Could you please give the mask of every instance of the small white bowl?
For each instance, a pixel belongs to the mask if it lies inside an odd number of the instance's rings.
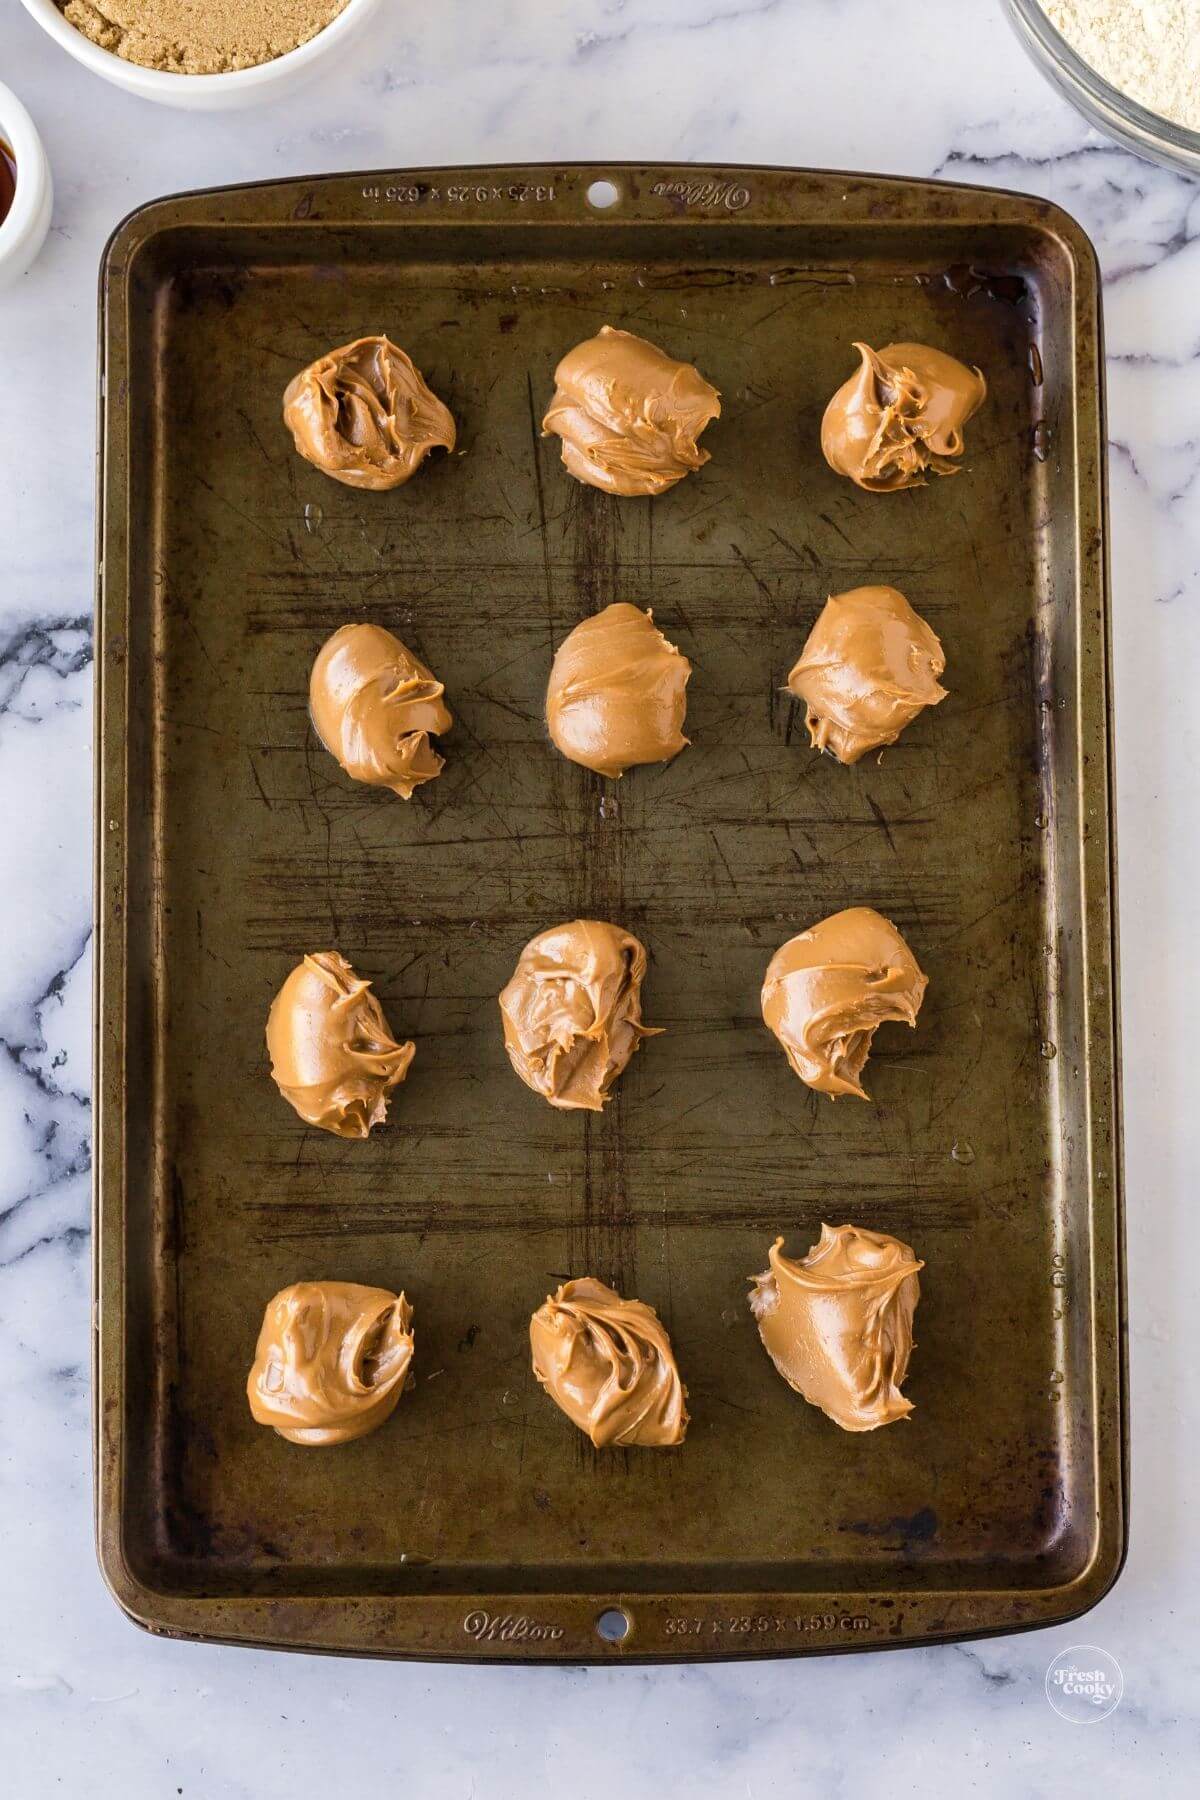
[[[378,0],[350,0],[342,12],[311,39],[294,50],[258,66],[224,73],[201,75],[172,73],[144,68],[98,46],[69,23],[52,0],[22,0],[27,11],[71,56],[101,77],[148,100],[193,110],[221,110],[270,99],[308,79],[315,65],[323,65],[338,52],[378,5]]]
[[[53,201],[52,177],[43,146],[27,110],[10,90],[0,82],[0,135],[12,150],[16,168],[16,184],[12,206],[0,226],[0,288],[5,286],[26,272],[41,249],[49,228]]]

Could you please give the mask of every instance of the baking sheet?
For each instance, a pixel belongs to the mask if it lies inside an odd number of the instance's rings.
[[[576,1661],[799,1653],[924,1641],[1054,1622],[1090,1606],[1116,1577],[1124,1546],[1124,1389],[1099,299],[1091,246],[1066,215],[1035,199],[940,184],[766,169],[536,167],[339,176],[181,197],[141,209],[116,234],[104,259],[98,815],[97,1504],[101,1565],[122,1606],[153,1629],[187,1636],[392,1655]],[[893,1231],[925,1258],[907,1422],[860,1438],[841,1433],[773,1375],[744,1299],[777,1230],[802,1254],[825,1218]],[[336,1453],[304,1455],[250,1422],[243,1388],[265,1299],[285,1282],[315,1276],[403,1286],[416,1307],[417,1381],[387,1428]],[[554,1113],[515,1080],[504,1053],[495,998],[533,932],[581,913],[627,925],[651,950],[645,1016],[667,1034],[646,1044],[600,1117]],[[706,468],[657,501],[617,501],[571,482],[538,427],[561,353],[609,321],[695,361],[724,394]],[[758,1016],[761,974],[778,943],[828,912],[863,902],[895,919],[931,980],[917,1033],[885,1028],[867,1069],[871,1104],[827,1104],[798,1083]],[[585,1272],[656,1305],[672,1332],[694,1419],[680,1454],[595,1453],[538,1390],[528,1368],[528,1314],[562,1278]],[[826,594],[879,579],[899,585],[944,640],[950,695],[883,756],[846,769],[814,754],[782,683]],[[576,621],[615,599],[639,603],[694,662],[684,755],[613,786],[553,754],[541,718],[551,652]],[[817,449],[820,415],[859,338],[931,340],[985,369],[991,386],[960,475],[911,494],[869,497],[828,472]],[[269,999],[302,952],[336,945],[375,984],[392,1027],[419,1047],[386,1129],[352,1145],[301,1126],[268,1079],[262,1032]],[[459,420],[459,449],[387,496],[339,488],[296,457],[278,415],[285,380],[324,348],[381,329],[403,344]],[[306,722],[306,673],[326,634],[357,617],[388,625],[444,679],[456,718],[443,775],[406,806],[345,779]],[[619,189],[610,211],[588,203],[597,177]],[[619,1641],[596,1631],[612,1607],[629,1622]]]

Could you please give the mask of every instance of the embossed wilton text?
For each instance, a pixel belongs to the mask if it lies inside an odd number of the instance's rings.
[[[562,1626],[532,1620],[524,1615],[492,1615],[482,1610],[473,1610],[464,1617],[463,1631],[476,1641],[525,1642],[560,1639],[564,1635]]]

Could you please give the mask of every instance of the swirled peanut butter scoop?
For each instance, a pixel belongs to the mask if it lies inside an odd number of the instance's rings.
[[[862,359],[860,369],[832,396],[824,415],[821,432],[822,450],[830,467],[868,491],[885,492],[923,485],[926,474],[949,475],[957,472],[964,447],[963,428],[986,398],[987,384],[981,372],[936,349],[913,343],[890,344],[877,351],[858,341],[854,344]]]
[[[551,739],[564,756],[603,775],[618,778],[631,766],[670,760],[689,743],[682,730],[686,709],[686,687],[692,671],[690,662],[653,624],[652,613],[626,603],[615,603],[577,625],[558,648],[547,688],[546,717]]]
[[[683,1442],[687,1427],[686,1390],[681,1381],[668,1333],[652,1308],[638,1300],[628,1301],[597,1279],[586,1278],[565,1282],[532,1316],[529,1331],[535,1377],[562,1410],[597,1447],[671,1447]]]
[[[446,406],[432,393],[406,353],[384,336],[365,337],[327,353],[296,375],[284,393],[283,417],[300,455],[337,481],[363,490],[389,490],[407,482],[435,446],[453,450],[457,438],[454,420]]]
[[[543,421],[543,435],[557,434],[562,441],[562,462],[580,482],[623,496],[659,495],[710,459],[696,441],[707,425],[721,414],[719,394],[694,366],[675,360],[653,344],[626,331],[604,326],[598,335],[579,344],[561,360],[555,372],[556,392]]]
[[[398,1043],[392,1037],[378,1001],[340,953],[331,951],[307,955],[285,980],[269,1011],[266,1035],[272,1075],[280,1091],[304,1121],[345,1138],[366,1138],[371,1128],[385,1119],[389,1092],[405,1079],[416,1049],[412,1042]]]
[[[310,715],[320,739],[352,778],[372,785],[385,786],[408,801],[417,786],[438,776],[445,760],[432,748],[429,737],[449,731],[454,721],[444,701],[444,684],[388,630],[371,624],[347,624],[334,633],[319,651],[310,676]]]
[[[647,953],[638,939],[617,927],[601,921],[577,920],[542,932],[528,943],[500,999],[506,1049],[514,1069],[524,1083],[558,1109],[602,1110],[614,1083],[646,1036],[658,1034],[641,1023],[641,987],[647,968]]]
[[[938,704],[947,694],[938,681],[946,663],[939,639],[898,590],[889,586],[865,586],[829,598],[787,680],[788,692],[806,704],[806,722],[812,746],[832,753],[843,764],[853,764],[871,750],[893,743],[925,707]]]
[[[847,1224],[837,1228],[822,1224],[819,1243],[797,1262],[782,1255],[782,1236],[769,1251],[769,1269],[755,1278],[749,1299],[765,1349],[788,1384],[846,1431],[868,1432],[908,1415],[913,1404],[900,1393],[913,1347],[912,1321],[919,1294],[918,1272],[924,1265],[900,1240]]]
[[[374,1431],[391,1415],[405,1386],[413,1358],[412,1310],[403,1293],[339,1281],[298,1282],[278,1292],[267,1305],[247,1389],[253,1419],[297,1444],[322,1447],[345,1443]]]
[[[877,1027],[891,1020],[914,1026],[928,982],[896,927],[871,908],[859,907],[839,912],[789,940],[776,953],[768,967],[762,991],[763,1020],[779,1040],[795,1073],[812,1089],[832,1096],[851,1095],[868,1098],[859,1080]]]

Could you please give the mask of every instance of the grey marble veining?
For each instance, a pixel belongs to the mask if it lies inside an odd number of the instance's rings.
[[[994,0],[629,0],[452,0],[434,8],[392,5],[325,84],[243,115],[186,116],[135,102],[70,63],[11,0],[0,0],[0,73],[35,113],[56,172],[53,232],[34,272],[0,301],[0,1522],[0,1791],[16,1800],[89,1794],[99,1800],[256,1800],[345,1789],[508,1800],[550,1781],[577,1795],[746,1797],[888,1793],[1036,1797],[1108,1791],[1130,1797],[1184,1791],[1200,1760],[1200,1573],[1192,1522],[1200,1407],[1193,1340],[1200,1290],[1195,1242],[1200,1139],[1192,1034],[1200,760],[1200,185],[1135,161],[1090,133],[1026,63]],[[440,162],[584,157],[765,161],[931,174],[1030,189],[1064,204],[1093,234],[1105,269],[1109,373],[1134,1449],[1133,1551],[1117,1589],[1079,1626],[954,1648],[787,1663],[664,1669],[522,1671],[360,1664],[156,1642],[125,1623],[101,1586],[91,1546],[88,1370],[91,602],[95,266],[113,224],[143,198],[186,187],[312,171]],[[1101,1644],[1123,1663],[1127,1694],[1110,1719],[1087,1729],[1063,1723],[1041,1689],[1050,1656],[1074,1641]]]

